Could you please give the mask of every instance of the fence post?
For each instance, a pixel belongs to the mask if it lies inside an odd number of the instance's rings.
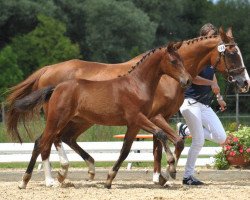
[[[2,116],[2,120],[4,126],[5,124],[5,114],[4,103],[2,101],[1,106]]]
[[[236,93],[236,131],[238,131],[239,125],[239,93]]]

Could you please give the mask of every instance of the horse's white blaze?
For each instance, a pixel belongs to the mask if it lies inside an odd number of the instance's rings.
[[[238,55],[240,56],[241,60],[242,67],[244,67],[245,69],[244,68],[244,73],[246,80],[250,80],[249,75],[247,71],[245,66],[241,52],[238,46],[236,46],[237,52],[238,50]]]

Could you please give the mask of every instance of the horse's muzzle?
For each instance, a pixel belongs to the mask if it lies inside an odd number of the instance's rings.
[[[192,83],[192,80],[190,79],[185,79],[187,80],[181,79],[180,81],[181,87],[185,89],[185,88],[189,87]]]

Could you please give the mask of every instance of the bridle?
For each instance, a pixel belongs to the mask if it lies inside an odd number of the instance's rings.
[[[219,54],[213,67],[216,73],[217,67],[217,66],[221,60],[221,58],[223,59],[225,66],[227,74],[227,81],[229,84],[232,83],[236,84],[236,80],[234,78],[233,72],[246,69],[244,68],[246,67],[240,67],[232,69],[229,68],[226,59],[226,47],[229,46],[237,46],[237,43],[233,42],[228,43],[220,42],[218,46],[217,45],[217,49],[219,53]],[[224,93],[225,98],[227,93],[228,88],[228,84],[226,84],[226,87]],[[189,105],[192,105],[198,102],[199,101],[191,102],[188,101]],[[205,98],[208,97],[209,94],[206,95],[201,98]],[[214,95],[210,96],[211,98],[212,99],[216,95],[212,94]],[[208,105],[209,108],[213,101],[213,99],[210,103],[210,105]]]
[[[229,43],[225,43],[221,42],[220,43],[217,47],[217,49],[219,53],[218,58],[217,56],[216,62],[214,66],[215,70],[217,69],[217,66],[221,60],[222,57],[225,65],[226,71],[228,76],[227,77],[227,81],[230,83],[234,83],[237,81],[234,79],[233,72],[243,70],[246,68],[244,67],[240,67],[232,69],[229,68],[226,60],[226,47],[229,46],[237,46],[237,43],[233,42]]]

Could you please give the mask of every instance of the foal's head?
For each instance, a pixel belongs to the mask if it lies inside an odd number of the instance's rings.
[[[218,46],[217,55],[214,55],[218,57],[218,64],[216,67],[218,71],[222,72],[226,76],[228,81],[231,82],[235,83],[237,91],[240,92],[247,92],[249,89],[247,80],[249,76],[248,75],[242,57],[239,47],[237,45],[234,40],[231,27],[226,33],[225,33],[221,27],[219,31],[219,32],[221,39],[220,45],[219,43]]]
[[[161,69],[163,72],[163,73],[168,75],[172,77],[181,84],[181,87],[186,87],[190,85],[192,79],[190,75],[186,70],[184,67],[182,60],[178,53],[176,51],[181,47],[182,43],[183,42],[178,42],[176,43],[170,42],[166,48],[166,54],[164,54],[164,57],[161,62]]]

